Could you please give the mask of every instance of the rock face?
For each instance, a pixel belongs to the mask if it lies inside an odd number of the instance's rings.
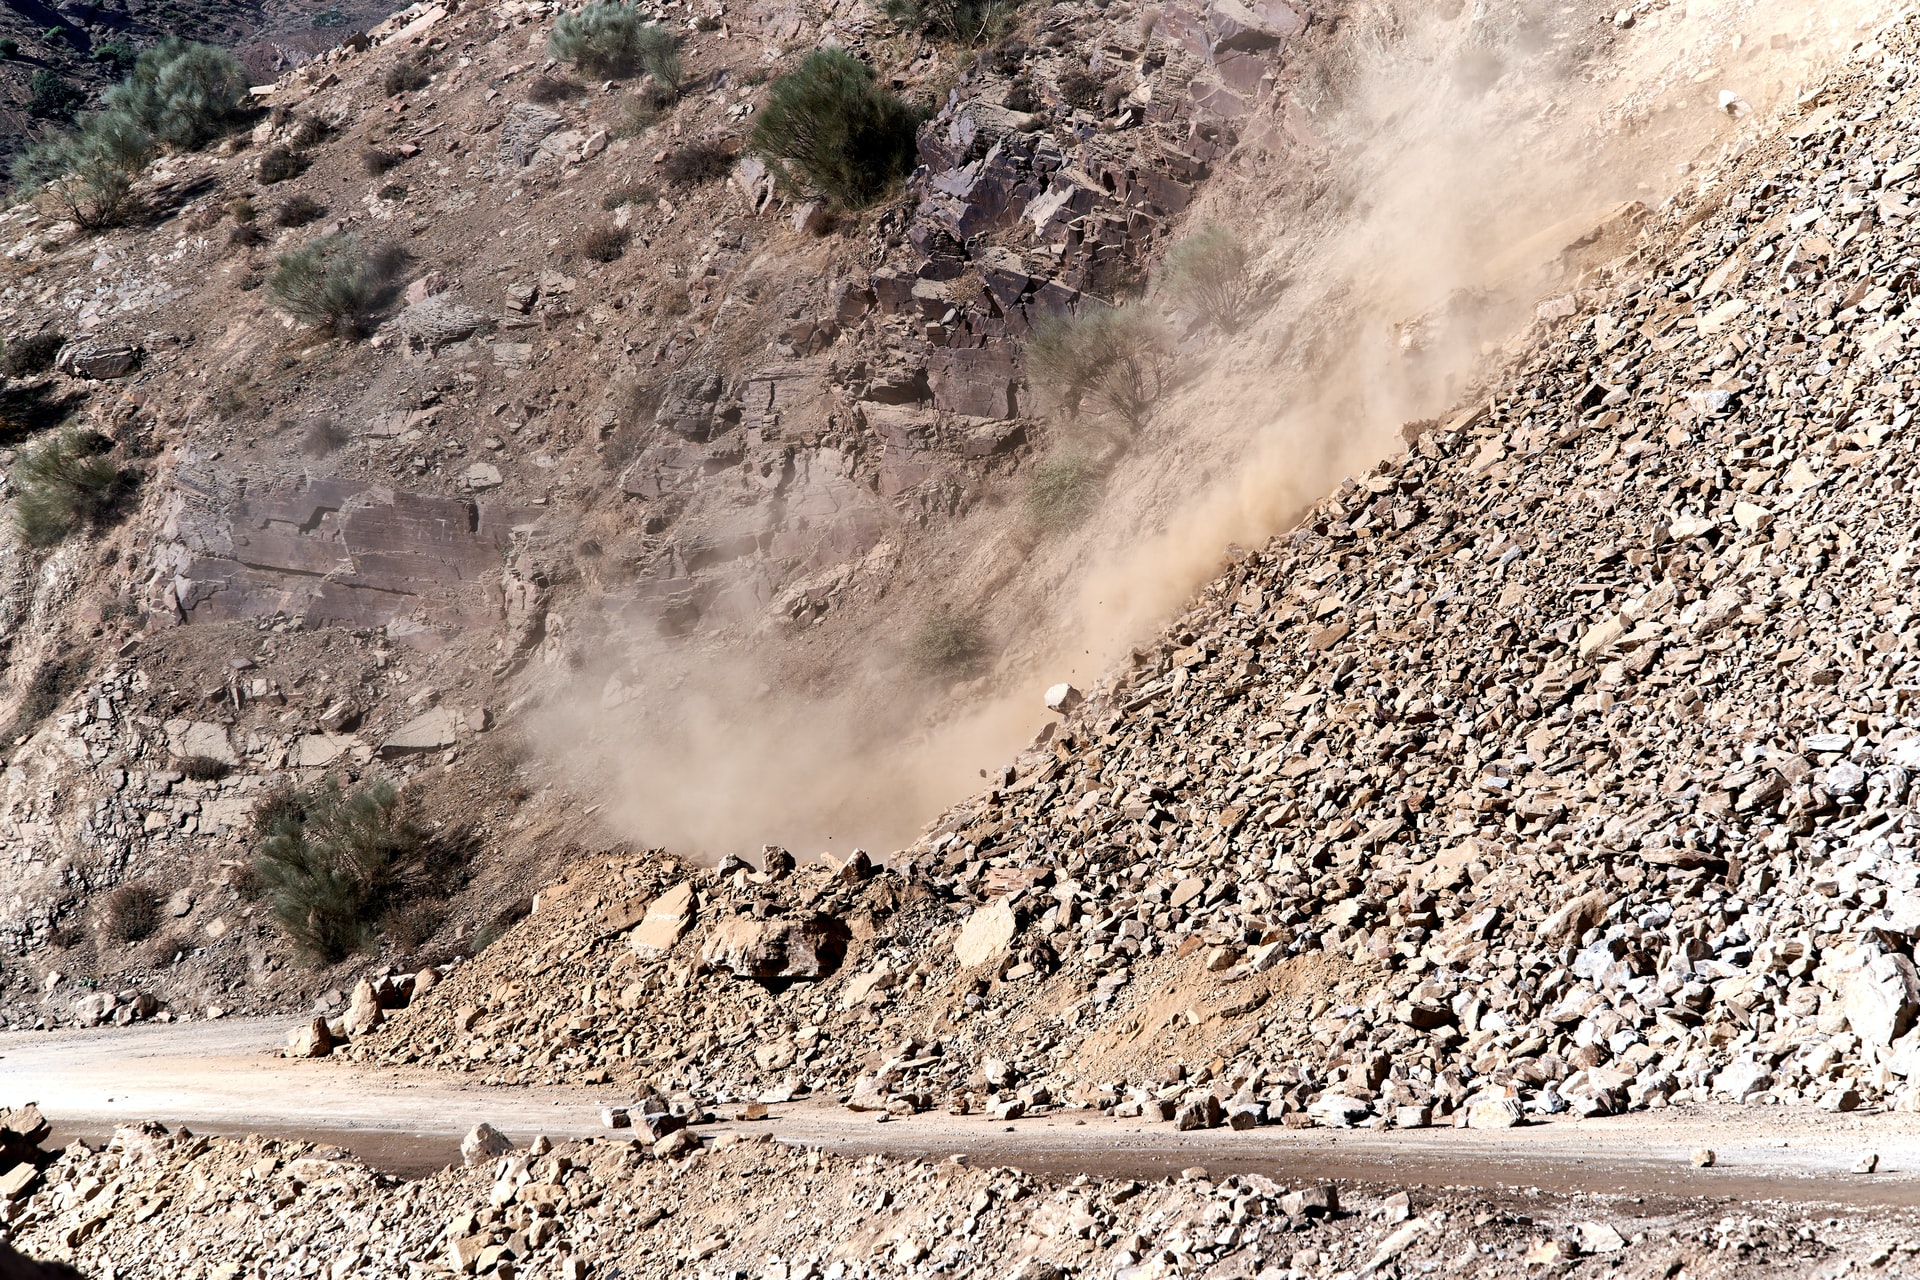
[[[427,497],[350,482],[305,478],[285,490],[251,486],[190,453],[174,472],[175,488],[163,526],[164,547],[155,555],[164,570],[154,589],[170,614],[186,622],[215,622],[286,614],[307,623],[377,628],[419,612],[436,625],[485,628],[500,621],[501,553],[514,525],[537,517],[469,500]]]
[[[836,970],[844,957],[850,935],[844,923],[830,916],[813,915],[797,918],[764,921],[737,917],[716,924],[702,948],[702,962],[710,969],[727,971],[738,977],[768,980],[796,978],[821,979]]]

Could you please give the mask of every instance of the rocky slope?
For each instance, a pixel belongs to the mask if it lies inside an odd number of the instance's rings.
[[[77,1143],[10,1195],[5,1214],[10,1242],[37,1258],[71,1262],[87,1275],[305,1275],[323,1266],[347,1275],[655,1275],[827,1277],[920,1276],[967,1269],[1021,1276],[1206,1274],[1225,1277],[1414,1274],[1446,1267],[1488,1277],[1538,1275],[1542,1267],[1726,1276],[1769,1265],[1783,1275],[1832,1274],[1836,1266],[1908,1264],[1909,1211],[1813,1220],[1790,1213],[1731,1213],[1710,1226],[1642,1198],[1479,1197],[1458,1192],[1312,1185],[1289,1189],[1260,1174],[1212,1178],[1198,1166],[1160,1184],[1079,1178],[1063,1182],[952,1161],[845,1159],[770,1142],[744,1125],[703,1142],[685,1127],[656,1143],[618,1139],[553,1144],[537,1136],[520,1148],[486,1125],[469,1138],[469,1166],[408,1183],[372,1172],[340,1150],[259,1139],[214,1139],[152,1125],[120,1130],[101,1151]]]
[[[1920,920],[1908,784],[1920,747],[1904,698],[1912,667],[1908,606],[1906,267],[1915,28],[1900,23],[1863,46],[1853,67],[1790,112],[1777,137],[1644,222],[1630,257],[1541,306],[1533,339],[1510,372],[1447,419],[1410,425],[1406,449],[1319,503],[1296,528],[1233,563],[1128,671],[1079,701],[984,792],[937,823],[859,896],[831,868],[726,867],[693,876],[656,861],[579,868],[522,931],[369,1040],[376,1054],[517,1078],[613,1076],[696,1087],[712,1097],[834,1087],[857,1106],[1015,1109],[1069,1101],[1159,1112],[1180,1123],[1517,1124],[1533,1113],[1658,1108],[1710,1097],[1831,1107],[1913,1106],[1920,997],[1911,955]],[[831,936],[847,947],[843,962],[809,942]]]

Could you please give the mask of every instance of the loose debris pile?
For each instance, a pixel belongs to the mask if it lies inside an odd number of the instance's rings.
[[[1883,1213],[1874,1223],[1728,1217],[1702,1228],[1625,1201],[1481,1198],[1466,1194],[1282,1186],[1263,1175],[1210,1178],[1198,1167],[1161,1183],[1044,1178],[961,1163],[838,1158],[734,1132],[703,1145],[682,1130],[676,1156],[657,1156],[647,1143],[602,1139],[554,1144],[538,1137],[522,1150],[484,1124],[468,1137],[469,1165],[408,1183],[371,1171],[342,1152],[305,1143],[207,1138],[150,1124],[120,1130],[100,1152],[76,1142],[46,1172],[46,1188],[5,1205],[10,1240],[32,1256],[70,1261],[88,1275],[257,1277],[446,1275],[541,1276],[767,1276],[812,1280],[960,1273],[1033,1276],[1210,1274],[1239,1277],[1427,1272],[1443,1266],[1486,1276],[1522,1275],[1583,1257],[1642,1273],[1714,1276],[1766,1262],[1801,1272],[1894,1256],[1879,1240],[1913,1230],[1906,1213]]]
[[[1920,986],[1911,955],[1920,920],[1910,787],[1920,745],[1908,698],[1920,669],[1910,596],[1914,279],[1902,229],[1916,186],[1912,24],[1875,45],[1777,140],[1643,228],[1634,259],[1543,308],[1533,352],[1480,404],[1410,431],[1412,447],[1317,505],[1295,531],[1233,562],[1132,672],[1082,702],[986,794],[956,809],[855,900],[828,869],[702,872],[674,898],[672,864],[584,870],[565,920],[540,916],[415,1013],[380,1055],[485,1070],[495,1077],[663,1080],[713,1093],[838,1086],[859,1105],[1015,1109],[1068,1099],[1208,1125],[1228,1122],[1506,1125],[1569,1108],[1588,1115],[1707,1099],[1912,1107],[1920,1097]],[[775,978],[715,962],[717,938],[823,910],[847,923],[852,944],[840,970]]]

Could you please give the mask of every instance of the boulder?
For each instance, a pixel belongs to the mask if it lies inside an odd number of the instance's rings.
[[[143,354],[140,348],[125,344],[92,342],[66,344],[56,355],[55,369],[71,378],[89,380],[110,380],[126,377],[139,370]]]
[[[384,1022],[384,1013],[377,993],[371,983],[363,979],[354,987],[348,1010],[341,1020],[347,1036],[356,1036],[379,1027]]]
[[[737,916],[716,926],[702,947],[702,961],[708,970],[724,970],[736,976],[764,980],[799,978],[816,980],[835,972],[844,956],[851,936],[846,926],[834,917],[817,914],[803,917],[762,921]]]
[[[482,1166],[514,1150],[514,1144],[505,1135],[488,1123],[482,1122],[474,1127],[462,1141],[460,1149],[465,1166],[471,1168]]]
[[[379,753],[383,759],[393,759],[420,753],[441,750],[454,745],[458,736],[458,717],[450,708],[437,707],[416,717],[387,738],[380,746]]]
[[[955,957],[962,968],[975,968],[987,966],[1008,956],[1018,924],[1014,910],[1008,900],[1002,899],[975,910],[963,924],[954,942]]]
[[[311,1022],[296,1028],[290,1033],[285,1056],[291,1058],[320,1058],[330,1054],[334,1045],[332,1035],[325,1018],[315,1018]]]
[[[639,958],[648,959],[664,956],[685,932],[694,915],[694,891],[691,882],[683,882],[651,901],[638,926],[628,935],[628,946]]]

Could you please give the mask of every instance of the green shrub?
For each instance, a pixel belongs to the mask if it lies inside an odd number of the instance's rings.
[[[50,70],[40,68],[29,77],[29,100],[26,107],[28,114],[37,118],[68,119],[85,99],[84,93]]]
[[[107,92],[108,111],[122,113],[159,143],[177,150],[195,150],[231,131],[243,118],[250,100],[248,75],[239,60],[225,50],[169,36],[140,55],[129,78]]]
[[[1168,361],[1167,337],[1159,320],[1138,304],[1116,308],[1090,305],[1075,316],[1044,320],[1038,324],[1027,349],[1029,383],[1043,389],[1075,417],[1087,407],[1120,419],[1131,429],[1141,427],[1164,388]]]
[[[892,184],[912,170],[919,114],[889,91],[876,85],[871,70],[845,50],[830,48],[812,51],[797,69],[774,80],[763,108],[754,116],[753,148],[842,206],[859,209],[880,199]]]
[[[424,831],[405,814],[400,794],[390,782],[375,781],[347,793],[331,778],[315,788],[272,795],[261,802],[266,824],[255,818],[261,839],[253,861],[271,913],[299,952],[312,961],[331,964],[374,945],[383,916],[404,906],[406,897],[429,873],[429,853]]]
[[[392,275],[362,249],[356,237],[346,233],[322,237],[280,256],[268,288],[278,303],[298,321],[348,337],[357,335],[361,323],[390,282]]]
[[[110,111],[83,116],[77,131],[55,134],[27,149],[14,163],[13,175],[17,190],[23,195],[46,194],[84,230],[97,230],[117,225],[129,219],[138,206],[132,192],[133,176],[153,154],[152,137],[122,113]]]
[[[14,519],[19,536],[31,546],[52,546],[85,524],[106,514],[133,479],[107,456],[113,442],[95,432],[68,427],[55,438],[24,452],[8,477],[14,492]]]
[[[142,883],[128,883],[117,887],[105,898],[101,918],[101,933],[107,940],[127,944],[143,941],[154,934],[160,926],[161,904],[153,889]]]
[[[308,225],[326,215],[327,208],[309,196],[299,194],[291,197],[276,210],[273,221],[282,228],[296,228]]]
[[[1211,224],[1185,238],[1168,253],[1161,274],[1161,286],[1174,305],[1218,330],[1229,333],[1238,329],[1255,302],[1257,291],[1252,269],[1252,254],[1242,240],[1231,230],[1219,224]]]
[[[987,652],[986,638],[978,620],[970,615],[943,610],[927,619],[913,636],[911,654],[914,666],[924,674],[932,676],[959,674],[977,665]]]
[[[97,45],[90,55],[93,61],[106,65],[113,75],[125,77],[136,66],[138,58],[137,50],[126,38],[117,37]]]
[[[937,39],[947,39],[975,45],[994,38],[1008,25],[1014,5],[1003,0],[887,0],[884,6],[887,17],[903,30],[916,31]]]
[[[648,20],[630,4],[606,0],[594,0],[577,13],[560,16],[548,40],[549,53],[557,60],[567,62],[594,76],[611,79],[624,78],[643,71],[668,88],[678,89],[681,69],[674,37],[666,28]]]
[[[1073,527],[1085,519],[1097,505],[1100,489],[1100,468],[1090,459],[1074,452],[1048,458],[1035,465],[1028,479],[1024,501],[1029,515],[1037,526],[1047,530],[1061,530]]]
[[[0,37],[0,59],[11,60],[18,56],[20,48],[18,40],[11,37]]]
[[[0,356],[0,372],[11,378],[21,378],[35,376],[51,369],[59,351],[65,344],[65,336],[56,331],[49,330],[30,336],[17,336],[5,343],[4,356]]]

